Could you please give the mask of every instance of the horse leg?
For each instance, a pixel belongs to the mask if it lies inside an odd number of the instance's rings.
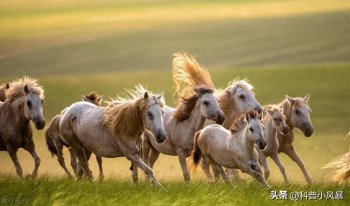
[[[71,149],[73,148],[69,148],[69,150],[71,158],[71,167],[72,167],[74,172],[76,176],[80,176],[78,170],[77,162],[77,158],[76,153]]]
[[[186,155],[183,151],[182,149],[178,149],[177,151],[178,157],[179,162],[182,169],[184,179],[186,182],[190,181],[190,173],[189,173],[186,161]]]
[[[241,171],[250,175],[253,177],[262,184],[269,189],[271,189],[271,188],[266,182],[262,175],[262,174],[251,168],[251,166],[247,165],[245,165],[241,167]]]
[[[264,171],[264,176],[266,180],[267,180],[270,175],[270,171],[266,160],[266,156],[264,154],[260,153],[259,156],[259,162],[262,167],[263,167]]]
[[[305,179],[308,184],[311,184],[311,179],[307,171],[303,162],[300,158],[295,151],[293,146],[291,144],[289,147],[285,147],[283,151],[281,152],[283,152],[289,156],[294,162],[296,162],[302,171],[304,175]]]
[[[86,158],[85,151],[86,151],[83,147],[79,145],[75,145],[73,148],[77,156],[79,162],[79,168],[80,166],[83,172],[89,180],[92,180],[92,173],[90,169],[89,169],[87,157]],[[78,178],[81,178],[81,176],[78,172]]]
[[[285,169],[278,156],[278,153],[274,153],[271,157],[272,159],[276,164],[279,168],[280,172],[282,173],[285,183],[288,183],[289,182],[286,174]],[[266,176],[265,178],[267,179]]]
[[[160,154],[156,149],[152,148],[150,153],[149,160],[149,165],[153,170],[154,165],[156,161],[159,157]]]
[[[132,178],[134,183],[137,184],[138,182],[138,168],[136,164],[134,163],[132,163]]]
[[[102,165],[102,157],[98,156],[96,156],[96,160],[98,164],[99,170],[99,179],[102,180],[104,179],[104,177]]]
[[[151,148],[151,145],[148,138],[147,134],[143,133],[141,137],[142,141],[142,158],[144,162],[148,165],[150,165],[149,161],[149,157]]]
[[[207,177],[210,179],[213,179],[213,176],[210,171],[210,159],[204,155],[202,155],[202,166],[201,164],[202,169]]]
[[[7,146],[7,150],[15,166],[17,175],[22,178],[23,176],[23,172],[20,164],[16,153],[17,153],[18,148],[14,147],[9,143],[5,146]]]
[[[217,181],[220,175],[220,173],[222,177],[226,183],[232,186],[233,186],[232,182],[230,178],[222,167],[222,166],[217,163],[213,160],[211,160],[211,164],[213,169],[215,172],[214,171],[216,181]]]
[[[40,165],[41,161],[41,160],[39,156],[36,151],[34,141],[33,143],[33,139],[29,139],[28,143],[27,144],[24,148],[25,150],[29,152],[34,159],[34,161],[35,165],[33,170],[31,174],[27,176],[34,178],[37,176],[38,169]]]
[[[57,158],[60,165],[64,170],[66,173],[68,177],[72,177],[72,176],[66,166],[65,163],[62,151],[63,149],[63,145],[61,141],[57,141],[56,140],[55,145],[57,152]]]
[[[125,157],[132,162],[134,168],[134,165],[136,165],[142,169],[150,179],[151,182],[158,187],[162,188],[162,186],[159,182],[155,177],[151,168],[141,160],[137,153],[127,153],[126,152]]]
[[[226,174],[230,175],[228,176],[233,176],[235,181],[239,181],[243,179],[241,177],[238,170],[236,169],[234,169],[226,168]]]

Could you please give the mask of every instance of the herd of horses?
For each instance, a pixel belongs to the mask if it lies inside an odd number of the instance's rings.
[[[250,175],[267,187],[266,181],[270,173],[266,160],[268,156],[276,163],[287,183],[288,179],[284,167],[277,155],[282,152],[289,156],[301,168],[307,183],[311,184],[311,179],[301,159],[293,148],[294,128],[300,129],[307,138],[313,134],[313,128],[310,118],[309,95],[294,98],[287,96],[279,103],[262,107],[256,99],[252,85],[245,80],[232,80],[224,90],[216,88],[207,69],[201,66],[194,57],[186,53],[182,52],[174,54],[172,69],[174,85],[179,99],[175,108],[167,106],[162,94],[155,94],[139,85],[101,106],[103,97],[94,92],[83,96],[82,101],[74,103],[66,108],[52,119],[45,133],[48,150],[57,157],[59,163],[68,176],[72,176],[65,164],[62,151],[67,146],[71,156],[71,165],[76,176],[92,179],[92,174],[88,162],[92,153],[96,155],[101,178],[103,179],[102,158],[126,157],[131,163],[132,177],[134,182],[138,182],[138,168],[142,169],[149,180],[155,185],[161,187],[152,169],[160,154],[177,156],[180,164],[185,182],[190,180],[190,168],[196,167],[201,160],[202,169],[208,177],[217,179],[221,176],[227,182],[231,184],[231,173],[236,179],[240,178],[238,170]],[[15,166],[17,174],[22,178],[23,174],[16,152],[20,148],[25,148],[33,157],[36,164],[30,176],[35,178],[40,164],[40,159],[36,151],[30,121],[39,130],[44,129],[45,121],[43,113],[44,91],[37,81],[27,76],[4,85],[0,89],[0,150],[8,152]]]

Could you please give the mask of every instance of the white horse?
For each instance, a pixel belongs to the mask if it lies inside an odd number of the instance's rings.
[[[163,125],[163,111],[164,101],[161,95],[157,96],[152,95],[141,86],[134,91],[128,91],[131,97],[119,98],[112,102],[105,108],[97,106],[87,102],[81,102],[75,103],[67,108],[61,119],[59,127],[63,138],[71,147],[78,157],[79,165],[83,170],[85,174],[88,178],[92,178],[91,172],[88,165],[84,150],[84,148],[98,156],[111,158],[124,156],[132,162],[134,170],[133,173],[133,180],[138,166],[142,169],[156,186],[161,186],[155,177],[152,170],[138,156],[139,149],[137,143],[143,131],[148,130],[153,133],[159,143],[164,142],[166,135]]]
[[[233,122],[243,114],[250,110],[254,110],[260,113],[263,112],[259,102],[256,99],[253,90],[254,87],[246,80],[235,79],[229,83],[228,87],[222,90],[217,90],[216,95],[219,101],[219,105],[225,116],[225,120],[222,125],[224,128],[228,129],[232,126]],[[210,168],[210,162],[206,161],[206,159],[202,159],[202,168],[204,172],[208,178],[212,178],[209,168]],[[226,172],[233,175],[237,180],[241,179],[237,170],[228,169]],[[213,124],[214,122],[206,119],[205,125]]]
[[[284,153],[290,157],[299,166],[303,173],[306,181],[309,184],[311,184],[311,179],[307,171],[303,162],[296,152],[292,144],[294,140],[294,134],[293,129],[296,128],[302,131],[306,137],[310,137],[313,133],[314,130],[311,122],[310,115],[311,109],[308,104],[310,96],[309,94],[302,98],[299,97],[295,98],[290,97],[286,95],[286,98],[279,105],[283,110],[283,112],[286,117],[286,122],[288,126],[290,131],[287,135],[283,135],[280,133],[277,134],[279,145],[278,153]]]
[[[278,151],[279,145],[277,137],[278,133],[279,134],[287,136],[289,132],[289,128],[286,123],[287,117],[283,114],[283,110],[279,106],[274,105],[270,106],[266,106],[264,109],[266,114],[263,119],[262,122],[265,128],[264,132],[264,136],[267,143],[267,146],[262,150],[257,148],[259,155],[259,162],[264,170],[264,176],[267,180],[270,174],[270,172],[266,160],[267,157],[271,157],[276,164],[279,168],[284,178],[285,182],[288,182],[288,179],[286,175],[284,167],[281,162],[278,155]]]
[[[254,145],[257,144],[260,149],[264,149],[266,145],[266,142],[263,136],[263,126],[261,123],[257,112],[253,111],[248,111],[247,113],[242,115],[234,124],[230,131],[219,125],[214,124],[207,126],[199,132],[197,132],[194,138],[194,147],[192,157],[194,165],[197,166],[202,157],[209,160],[213,166],[215,178],[218,179],[220,174],[227,183],[231,183],[230,179],[222,167],[237,169],[252,176],[265,186],[270,188],[262,176],[262,173],[258,161],[258,154]]]
[[[144,161],[153,168],[155,162],[158,158],[160,153],[168,155],[177,156],[179,160],[185,181],[190,181],[190,176],[185,158],[190,156],[193,146],[193,137],[196,131],[199,131],[203,126],[206,119],[210,119],[220,124],[224,122],[224,115],[219,106],[217,98],[214,96],[213,83],[207,70],[201,67],[193,57],[183,53],[176,53],[173,62],[173,79],[176,85],[176,90],[180,97],[177,108],[165,107],[164,112],[164,126],[167,134],[167,138],[162,144],[158,144],[156,140],[153,136],[146,133],[143,134],[143,141],[142,148]]]

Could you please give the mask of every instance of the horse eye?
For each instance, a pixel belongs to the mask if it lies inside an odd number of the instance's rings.
[[[149,118],[152,119],[153,119],[153,114],[151,112],[147,112]]]
[[[240,95],[239,98],[241,99],[245,99],[245,96],[244,95]]]
[[[204,101],[203,103],[206,107],[207,105],[208,107],[209,103],[208,101]]]
[[[300,113],[300,111],[299,110],[295,110],[295,112],[298,116]]]
[[[27,102],[28,107],[31,107],[32,105],[32,103],[29,99]]]
[[[43,105],[44,104],[44,100],[41,100],[41,104]]]
[[[254,130],[254,129],[250,127],[249,129],[252,133]]]

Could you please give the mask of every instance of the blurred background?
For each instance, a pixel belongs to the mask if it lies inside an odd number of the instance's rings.
[[[54,0],[50,1],[38,0],[1,0],[0,5],[0,83],[5,83],[25,75],[36,78],[44,87],[46,95],[45,116],[48,124],[52,117],[90,91],[96,91],[104,96],[106,100],[119,94],[125,89],[141,83],[156,92],[164,91],[168,105],[175,106],[171,76],[172,53],[179,51],[186,51],[197,56],[198,61],[209,69],[217,88],[225,87],[229,81],[238,77],[248,79],[255,88],[256,96],[262,105],[270,103],[278,103],[283,100],[285,94],[302,97],[311,92],[310,105],[313,111],[311,117],[316,131],[311,138],[305,138],[300,132],[295,139],[295,146],[311,175],[318,181],[324,181],[327,171],[320,169],[323,165],[337,156],[349,151],[350,139],[345,137],[350,127],[350,37],[350,2],[346,0],[244,0],[229,1],[165,0],[121,1],[103,0]],[[43,162],[38,172],[55,176],[64,176],[63,172],[55,158],[51,158],[46,148],[43,131],[35,131],[34,140]],[[155,166],[156,175],[162,178],[182,179],[182,173],[176,157],[162,156]],[[123,158],[104,159],[104,169],[107,176],[118,178],[130,178],[129,163]],[[281,155],[287,174],[292,182],[304,182],[303,175],[294,162]],[[8,173],[15,174],[14,166],[6,152],[0,152],[0,174]],[[33,169],[33,161],[29,154],[21,150],[19,154],[25,175]],[[272,181],[282,181],[282,176],[270,160]],[[97,167],[93,157],[90,162],[94,175],[97,176]],[[69,164],[69,156],[65,150],[66,163]],[[196,176],[201,177],[199,170]]]

